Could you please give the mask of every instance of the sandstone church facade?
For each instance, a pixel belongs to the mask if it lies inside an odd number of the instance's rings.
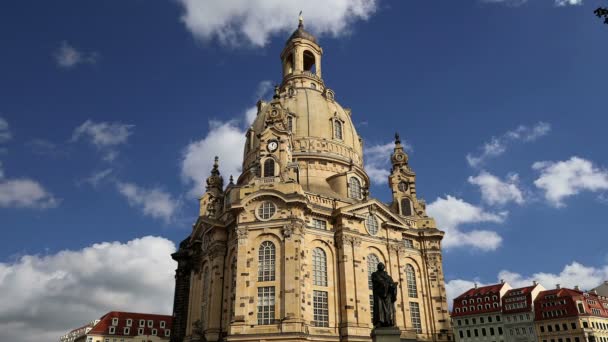
[[[442,265],[441,241],[444,234],[426,214],[424,201],[417,198],[415,175],[397,135],[393,154],[389,156],[393,166],[387,181],[393,196],[391,203],[383,203],[369,196],[370,179],[363,165],[363,141],[356,131],[350,111],[336,102],[334,92],[324,84],[322,76],[322,48],[301,23],[288,40],[281,54],[283,77],[270,103],[259,101],[257,117],[246,135],[241,176],[224,186],[217,159],[208,179],[206,191],[200,199],[200,211],[191,233],[172,256],[177,262],[172,341],[370,341],[373,302],[370,277],[379,262],[385,263],[387,272],[399,283],[396,306],[396,322],[403,340],[452,341]]]

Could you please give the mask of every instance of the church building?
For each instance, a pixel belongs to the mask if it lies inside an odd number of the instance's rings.
[[[270,102],[258,101],[257,116],[246,134],[241,175],[224,184],[217,157],[206,183],[206,190],[200,199],[200,210],[191,232],[172,256],[179,263],[176,271],[172,341],[225,341],[234,342],[289,341],[371,341],[373,300],[370,277],[380,262],[386,264],[386,270],[397,283],[396,322],[402,341],[451,341],[452,337],[442,264],[441,242],[444,234],[426,213],[425,202],[417,197],[415,173],[397,134],[393,154],[385,156],[393,163],[387,182],[393,197],[391,203],[384,203],[370,196],[370,179],[364,167],[363,142],[353,123],[351,110],[343,107],[336,100],[336,95],[323,81],[322,59],[324,52],[314,36],[305,30],[301,17],[299,26],[288,39],[281,54],[282,80]]]

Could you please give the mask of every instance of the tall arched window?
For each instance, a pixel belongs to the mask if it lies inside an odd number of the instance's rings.
[[[258,273],[258,281],[275,281],[275,246],[272,242],[268,241],[264,241],[259,248]]]
[[[231,276],[232,280],[231,285],[231,292],[230,319],[234,317],[235,315],[236,295],[237,273],[237,260],[236,256],[233,256],[231,264]]]
[[[355,199],[361,199],[361,184],[359,180],[355,177],[351,177],[349,180],[349,197]]]
[[[369,254],[367,257],[368,280],[368,285],[370,292],[369,298],[370,306],[370,317],[373,322],[373,314],[374,300],[372,290],[373,290],[372,277],[372,273],[376,271],[377,270],[377,266],[380,262],[379,258],[374,254]]]
[[[411,203],[410,199],[406,198],[403,198],[401,201],[401,211],[402,215],[407,216],[411,216],[412,214]]]
[[[275,173],[275,163],[274,159],[270,158],[269,158],[264,161],[263,170],[263,177],[274,177]]]
[[[416,276],[415,271],[413,266],[407,263],[406,268],[406,276],[408,292],[409,297],[414,298],[418,298],[417,291]]]
[[[312,52],[308,51],[304,51],[303,56],[303,63],[304,71],[309,71],[313,73],[313,74],[316,73],[316,68],[315,64],[316,60],[314,55]]]
[[[327,286],[327,261],[326,254],[324,250],[320,248],[315,248],[313,251],[313,284],[319,286]]]
[[[341,122],[337,119],[335,119],[334,122],[334,138],[337,139],[342,140],[343,138],[342,122]]]
[[[204,328],[206,325],[207,315],[209,304],[208,306],[208,302],[210,297],[209,288],[210,290],[209,281],[209,268],[205,267],[203,271],[202,282],[202,287],[201,310],[201,321]]]

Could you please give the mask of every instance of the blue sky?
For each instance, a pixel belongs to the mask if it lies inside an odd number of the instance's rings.
[[[300,4],[269,1],[132,1],[112,2],[56,2],[4,1],[0,7],[0,222],[0,286],[7,299],[25,291],[19,306],[0,311],[0,327],[27,327],[36,317],[20,309],[28,303],[50,303],[70,291],[72,301],[79,302],[78,280],[86,282],[80,266],[64,260],[67,252],[77,258],[94,255],[99,264],[93,273],[114,280],[93,286],[100,292],[120,289],[123,300],[112,303],[95,300],[63,322],[49,321],[49,330],[19,339],[26,341],[70,328],[83,315],[127,305],[142,310],[170,311],[173,263],[163,259],[188,232],[197,215],[197,200],[215,154],[220,155],[224,178],[237,173],[248,112],[280,79],[279,53],[297,22],[297,13],[303,9],[306,27],[317,34],[324,50],[323,74],[326,85],[335,91],[338,102],[352,109],[354,121],[369,150],[388,153],[395,129],[410,147],[410,164],[417,173],[417,191],[447,234],[443,266],[451,295],[475,282],[488,283],[504,278],[517,285],[539,279],[547,288],[555,285],[591,287],[608,277],[608,252],[605,247],[608,180],[606,77],[608,27],[591,12],[606,1],[450,1],[428,0],[390,1],[308,1]],[[161,268],[162,277],[153,284],[136,284],[147,290],[137,294],[123,274],[138,272],[143,280]],[[143,263],[112,268],[108,256],[128,253]],[[366,157],[367,168],[381,175],[389,168],[386,158]],[[389,201],[384,177],[377,177],[371,195]],[[167,296],[154,307],[146,306],[145,295]]]

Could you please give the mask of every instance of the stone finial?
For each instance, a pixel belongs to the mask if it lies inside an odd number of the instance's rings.
[[[536,280],[533,280],[533,285],[536,286],[538,284]]]
[[[280,94],[280,90],[278,85],[275,85],[273,99],[279,99],[280,97],[279,92]]]
[[[299,14],[298,19],[299,23],[298,26],[299,28],[303,28],[303,22],[304,20],[302,15],[302,11],[300,11]]]
[[[229,180],[229,185],[234,185],[233,175],[230,175]]]
[[[561,289],[561,288],[560,284],[556,284],[556,289]]]
[[[395,144],[401,144],[400,137],[399,133],[397,131],[395,134]]]
[[[207,190],[211,189],[212,188],[218,188],[221,190],[223,187],[223,179],[220,174],[219,167],[219,157],[215,155],[213,167],[211,171],[211,175],[208,177],[206,181],[207,185]]]

